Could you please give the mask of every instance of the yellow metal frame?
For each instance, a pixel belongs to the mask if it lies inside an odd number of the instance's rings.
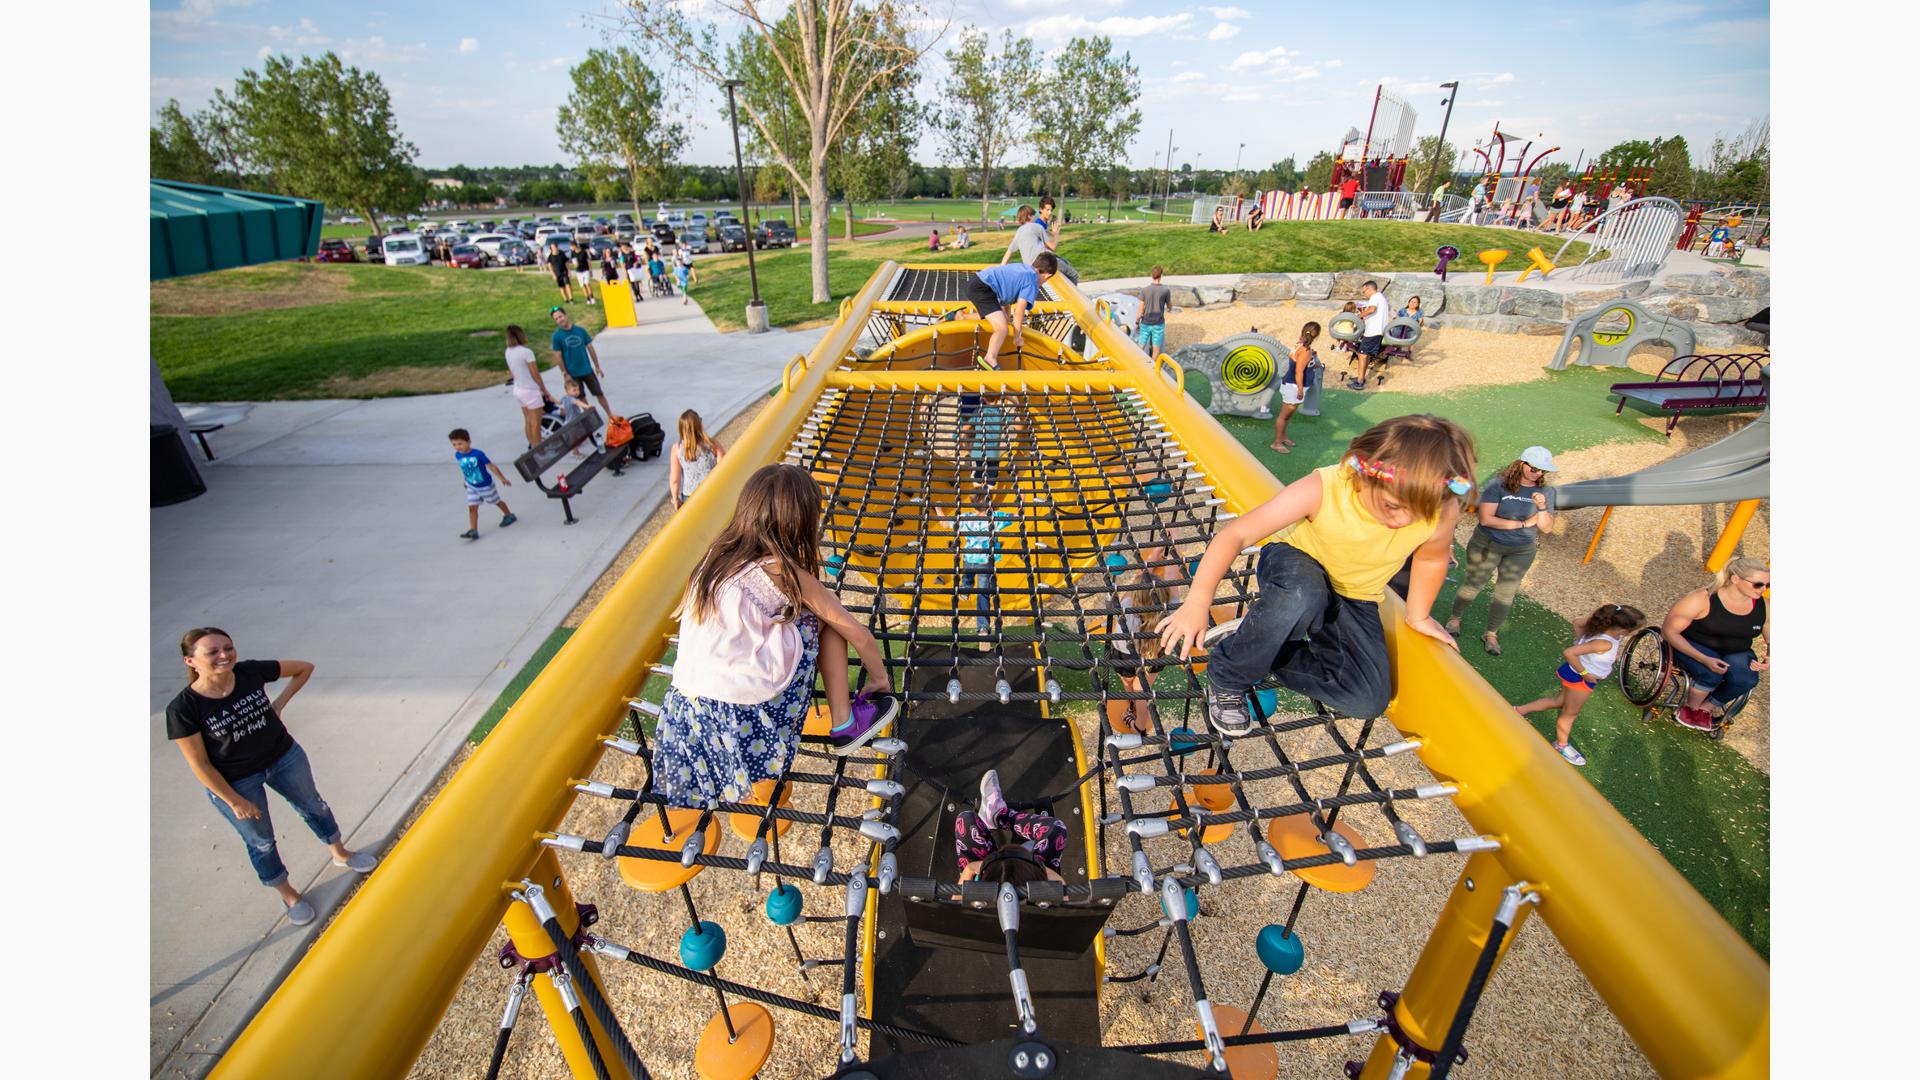
[[[674,517],[400,842],[222,1058],[215,1076],[251,1077],[299,1072],[340,1077],[389,1076],[416,1058],[509,903],[501,883],[520,880],[542,855],[537,836],[558,826],[573,795],[566,781],[589,773],[602,751],[596,737],[619,727],[625,701],[664,651],[678,592],[659,583],[684,581],[728,516],[748,475],[761,464],[779,460],[828,386],[991,386],[1136,387],[1236,512],[1276,495],[1282,485],[1064,279],[1050,283],[1112,366],[1105,371],[879,373],[838,371],[897,266],[887,262],[842,309],[841,317],[705,484],[715,491]],[[1428,1040],[1459,999],[1447,990],[1459,984],[1486,934],[1464,879],[1480,871],[1491,884],[1525,880],[1539,888],[1539,913],[1661,1074],[1692,1078],[1765,1076],[1769,1046],[1768,972],[1762,960],[1613,808],[1550,751],[1546,743],[1458,655],[1406,630],[1398,602],[1389,597],[1385,621],[1398,692],[1388,714],[1399,730],[1422,739],[1420,755],[1434,775],[1459,786],[1455,802],[1475,828],[1502,840],[1500,851],[1475,856],[1436,925],[1398,1008],[1401,1021]],[[1376,1050],[1367,1075],[1384,1075],[1383,1053]],[[927,269],[966,269],[963,264],[924,264]]]

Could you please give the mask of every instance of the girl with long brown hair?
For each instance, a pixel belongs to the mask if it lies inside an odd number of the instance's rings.
[[[654,768],[655,789],[674,806],[699,808],[748,799],[755,781],[779,777],[793,760],[811,703],[816,667],[824,683],[834,754],[847,755],[890,726],[898,710],[882,651],[870,630],[852,616],[818,578],[822,494],[812,475],[796,466],[763,466],[746,481],[731,520],[693,571],[679,610],[680,642],[660,722]],[[869,674],[867,689],[850,699],[846,657],[850,643]]]
[[[1319,366],[1320,362],[1312,346],[1321,332],[1321,325],[1310,320],[1303,327],[1298,341],[1291,351],[1288,364],[1283,368],[1280,392],[1282,406],[1275,420],[1274,438],[1269,448],[1281,453],[1290,453],[1295,441],[1287,437],[1287,430],[1290,419],[1304,401],[1312,368]]]
[[[523,329],[517,325],[510,325],[505,328],[506,345],[505,360],[512,376],[511,392],[522,410],[526,438],[530,447],[540,441],[540,421],[552,398],[540,373],[537,357],[529,347]]]
[[[1568,762],[1576,766],[1587,765],[1586,758],[1569,742],[1573,724],[1597,685],[1612,673],[1624,637],[1644,623],[1646,616],[1639,610],[1627,605],[1605,604],[1575,626],[1578,640],[1563,651],[1564,662],[1556,671],[1562,689],[1557,693],[1515,707],[1522,716],[1550,708],[1559,709],[1553,748]]]
[[[678,440],[670,452],[670,496],[675,509],[680,508],[725,455],[725,448],[705,431],[701,417],[695,410],[689,409],[682,413],[678,421]]]

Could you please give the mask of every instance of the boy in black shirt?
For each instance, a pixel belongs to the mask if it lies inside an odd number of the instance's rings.
[[[550,241],[548,254],[545,261],[567,303],[573,302],[571,286],[569,261],[557,243]]]

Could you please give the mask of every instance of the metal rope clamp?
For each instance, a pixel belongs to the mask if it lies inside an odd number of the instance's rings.
[[[1382,1029],[1392,1038],[1402,1054],[1410,1057],[1431,1067],[1438,1061],[1438,1049],[1425,1047],[1414,1041],[1400,1025],[1395,1014],[1395,1006],[1400,997],[1397,991],[1382,991],[1377,1001],[1385,1015],[1381,1023]],[[1348,1076],[1357,1080],[1364,1062],[1348,1061],[1345,1070]],[[1463,1046],[1457,1053],[1455,1060],[1456,1064],[1464,1064],[1468,1059],[1467,1051]]]
[[[528,958],[519,953],[515,945],[510,941],[499,949],[498,960],[503,969],[520,969],[523,975],[552,972],[563,967],[558,951],[536,958]],[[578,926],[572,937],[572,944],[577,953],[588,951],[588,943],[593,939],[588,929],[598,922],[598,913],[596,905],[575,901]],[[531,896],[525,898],[530,904]]]

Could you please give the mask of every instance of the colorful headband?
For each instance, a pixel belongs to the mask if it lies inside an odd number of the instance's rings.
[[[1347,463],[1354,471],[1383,483],[1394,483],[1398,477],[1394,466],[1378,461],[1365,459],[1356,454],[1348,456]],[[1472,487],[1471,481],[1466,477],[1457,475],[1447,479],[1446,486],[1451,493],[1461,496],[1468,494]]]

